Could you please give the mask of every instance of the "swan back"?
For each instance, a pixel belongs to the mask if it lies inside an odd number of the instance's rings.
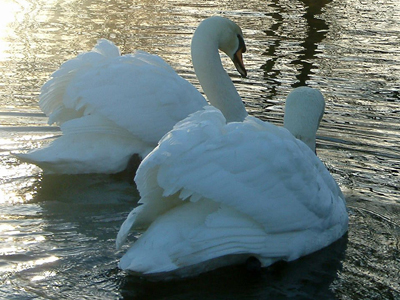
[[[325,105],[325,101],[323,96],[319,90],[306,87],[298,87],[291,92],[286,99],[284,121],[284,127],[288,129],[294,136],[302,141],[307,145],[315,152],[316,142],[316,133],[324,113]]]

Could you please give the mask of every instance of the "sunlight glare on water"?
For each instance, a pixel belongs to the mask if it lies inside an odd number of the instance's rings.
[[[399,271],[400,267],[400,192],[399,184],[400,162],[400,43],[400,2],[396,0],[330,0],[206,1],[192,2],[177,0],[160,1],[138,0],[83,1],[69,0],[41,1],[0,0],[0,299],[13,299],[400,299]],[[61,63],[91,49],[99,38],[111,39],[125,55],[139,49],[160,55],[182,76],[199,88],[191,63],[190,40],[198,22],[212,15],[223,15],[237,22],[243,28],[247,49],[244,58],[249,77],[241,79],[227,57],[222,55],[223,62],[250,114],[278,125],[282,125],[284,98],[294,86],[304,85],[319,88],[326,98],[326,111],[318,132],[317,153],[342,188],[348,203],[350,218],[349,233],[337,242],[319,252],[289,264],[280,264],[253,277],[237,266],[219,270],[195,278],[171,283],[153,283],[121,272],[116,266],[125,249],[116,252],[114,244],[119,227],[140,198],[131,176],[85,175],[64,176],[43,174],[39,168],[19,161],[13,154],[46,145],[60,134],[59,127],[47,125],[47,119],[38,106],[40,88]]]
[[[11,33],[8,29],[7,25],[15,19],[15,13],[18,9],[18,5],[13,1],[12,1],[5,0],[0,2],[0,60],[4,60],[7,56],[7,50],[9,50],[9,44],[3,39],[6,37]]]

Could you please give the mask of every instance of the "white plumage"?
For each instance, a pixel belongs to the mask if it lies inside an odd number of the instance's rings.
[[[121,56],[118,48],[110,41],[101,39],[91,51],[77,56],[61,65],[60,69],[53,73],[50,80],[44,84],[41,91],[39,105],[49,118],[49,124],[55,123],[60,124],[63,134],[47,146],[18,156],[22,160],[36,164],[48,173],[115,173],[123,170],[133,154],[139,154],[142,158],[152,150],[163,135],[173,128],[176,123],[204,106],[207,102],[194,86],[178,75],[161,57],[141,51]]]
[[[140,205],[131,212],[121,228],[117,238],[117,247],[121,246],[132,227],[146,230],[121,259],[119,267],[146,275],[161,275],[165,278],[171,275],[188,276],[229,264],[243,262],[252,255],[261,261],[262,266],[267,266],[278,260],[291,261],[325,247],[340,238],[347,230],[348,219],[343,194],[325,166],[308,146],[296,138],[287,130],[249,116],[242,122],[227,123],[221,112],[214,108],[209,107],[192,115],[179,123],[161,140],[159,145],[141,164],[135,179],[141,196]]]
[[[203,108],[208,103],[194,86],[182,78],[160,57],[141,51],[121,56],[118,47],[103,38],[92,50],[64,63],[42,88],[39,104],[41,108],[49,117],[49,123],[59,123],[63,132],[62,136],[46,147],[24,154],[17,155],[21,160],[36,164],[48,173],[74,174],[79,173],[114,173],[124,170],[133,154],[138,154],[142,159],[154,148],[161,137],[173,128],[175,124],[190,114]],[[218,50],[225,52],[232,60],[241,75],[245,77],[246,71],[243,65],[242,54],[246,50],[240,28],[234,23],[227,19],[219,17],[213,17],[206,20],[197,28],[192,40],[191,54],[196,74],[210,102],[221,110],[228,121],[241,121],[246,117],[247,113],[241,100],[222,66]],[[230,99],[228,104],[225,99]]]
[[[256,257],[265,267],[279,260],[291,261],[325,247],[338,239],[347,231],[348,219],[344,197],[337,184],[324,165],[315,154],[315,136],[324,108],[324,100],[321,92],[306,87],[298,88],[288,94],[285,121],[291,131],[247,115],[240,98],[216,55],[218,40],[223,40],[228,47],[226,53],[234,53],[241,38],[241,30],[236,24],[224,18],[208,18],[200,24],[192,40],[192,53],[200,52],[212,62],[205,66],[196,59],[192,59],[196,72],[205,68],[214,70],[210,78],[198,77],[212,105],[193,114],[176,124],[173,129],[160,140],[159,145],[142,161],[135,178],[141,197],[138,207],[132,210],[121,227],[116,240],[117,249],[121,247],[131,229],[144,232],[120,260],[120,268],[145,275],[160,275],[163,280],[171,276],[189,276],[226,265],[243,262],[250,257]],[[206,48],[201,49],[198,35],[209,38],[210,42]],[[216,79],[221,77],[224,83],[215,90]],[[241,63],[239,69],[245,70]],[[305,141],[295,138],[294,134]]]

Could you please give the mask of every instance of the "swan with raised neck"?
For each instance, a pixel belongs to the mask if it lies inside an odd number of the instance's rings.
[[[248,115],[245,109],[243,102],[226,71],[224,70],[218,50],[222,51],[228,55],[234,63],[240,74],[244,77],[247,75],[242,60],[242,53],[246,51],[242,32],[239,26],[233,22],[223,17],[215,16],[204,20],[200,23],[193,36],[191,46],[192,63],[197,77],[211,105],[215,106],[222,112],[225,117],[227,122],[242,121]]]

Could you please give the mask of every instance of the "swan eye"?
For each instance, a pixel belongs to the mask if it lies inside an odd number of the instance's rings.
[[[239,33],[237,36],[239,41],[239,45],[238,50],[241,49],[243,50],[241,51],[242,53],[246,52],[246,48],[245,43],[243,38]]]

